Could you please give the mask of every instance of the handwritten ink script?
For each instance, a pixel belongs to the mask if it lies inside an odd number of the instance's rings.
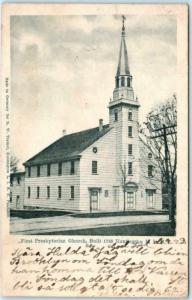
[[[30,295],[30,291],[35,295],[48,295],[85,296],[185,296],[187,292],[187,248],[185,241],[174,244],[170,242],[166,244],[162,244],[148,240],[148,242],[139,242],[127,241],[122,244],[115,243],[106,245],[104,244],[90,244],[49,246],[49,245],[39,247],[35,245],[26,246],[22,245],[12,251],[10,260],[11,276],[11,288],[15,295],[20,294],[26,294]]]

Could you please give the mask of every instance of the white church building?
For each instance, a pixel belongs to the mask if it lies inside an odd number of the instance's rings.
[[[155,163],[154,158],[147,147],[139,136],[138,113],[140,106],[137,98],[135,97],[132,85],[132,76],[129,69],[128,56],[125,38],[125,29],[123,20],[120,50],[117,71],[115,78],[115,87],[113,93],[113,97],[108,106],[109,112],[109,124],[104,125],[102,119],[99,120],[99,126],[72,134],[65,135],[24,163],[25,168],[24,201],[24,207],[29,208],[37,208],[58,209],[69,211],[98,212],[132,210],[143,211],[154,210],[162,210],[161,177],[160,172]]]

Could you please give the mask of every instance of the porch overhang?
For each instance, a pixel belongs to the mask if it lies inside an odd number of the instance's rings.
[[[136,192],[137,191],[139,187],[137,183],[133,182],[128,182],[126,185],[126,190],[127,192],[130,191]]]
[[[100,187],[88,187],[88,190],[91,191],[95,190],[101,192],[102,188]]]

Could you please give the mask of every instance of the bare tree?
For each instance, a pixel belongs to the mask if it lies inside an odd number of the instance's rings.
[[[18,164],[19,160],[15,155],[11,154],[10,163],[10,173],[14,173],[18,171]]]
[[[143,128],[140,128],[140,133],[142,138],[153,155],[161,171],[162,177],[162,182],[166,189],[168,194],[169,200],[169,215],[170,219],[174,222],[175,205],[176,193],[176,178],[177,156],[177,134],[176,130],[177,122],[176,95],[173,95],[173,97],[169,99],[163,104],[162,104],[149,113],[146,118],[146,121]]]
[[[121,186],[123,190],[124,200],[124,212],[126,209],[126,190],[128,175],[128,171],[126,161],[124,161],[124,163],[119,165],[119,175],[121,182]]]
[[[141,148],[139,162],[146,167],[142,168],[142,177],[144,177],[148,182],[151,186],[153,186],[160,194],[162,191],[162,187],[161,189],[162,183],[162,177],[161,172],[159,168],[159,165],[151,151],[151,149],[145,141],[140,136],[140,139],[145,146],[145,149],[142,149]],[[148,167],[150,166],[152,168],[150,172],[152,174],[149,174],[149,172]],[[142,181],[141,184],[142,186]],[[145,186],[144,184],[143,187]]]

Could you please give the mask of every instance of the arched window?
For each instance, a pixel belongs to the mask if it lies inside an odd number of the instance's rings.
[[[118,121],[118,114],[117,110],[114,114],[114,120],[115,122]]]
[[[125,85],[125,80],[124,79],[126,78],[122,77],[121,78],[121,87],[124,87]]]

